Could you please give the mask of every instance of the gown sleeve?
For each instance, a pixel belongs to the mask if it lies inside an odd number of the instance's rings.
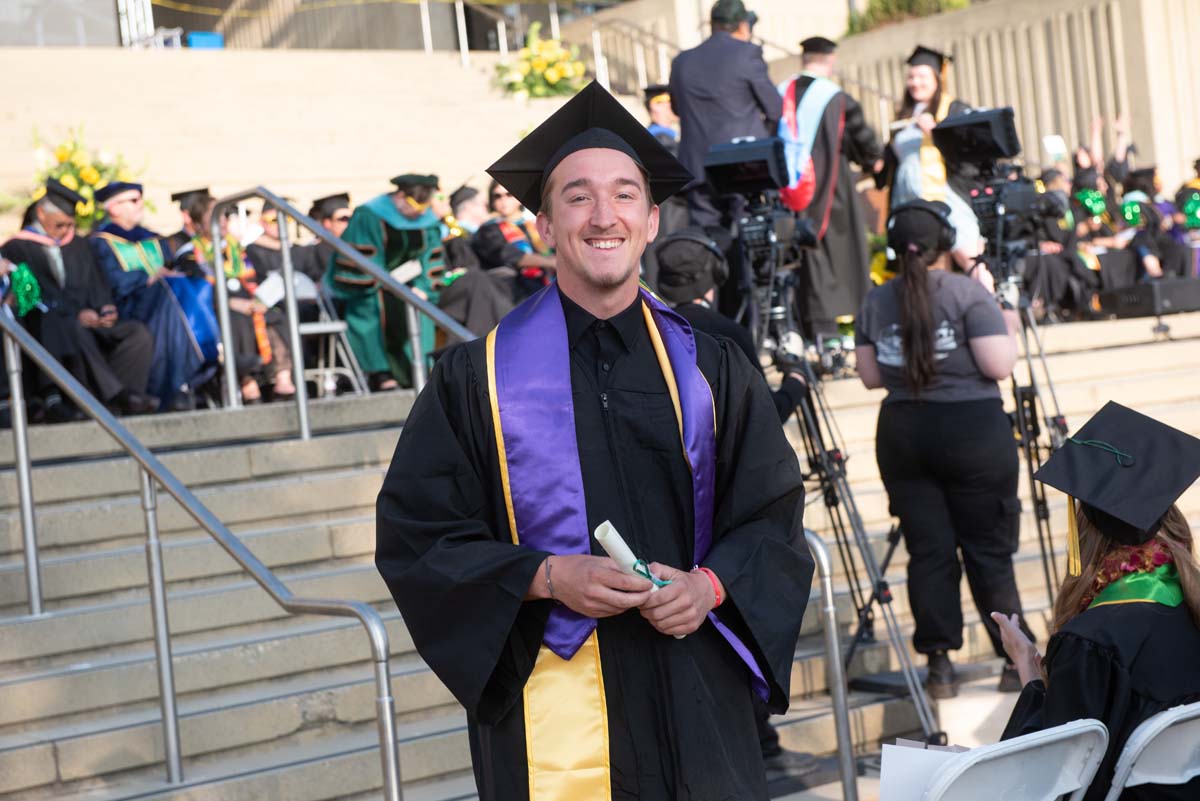
[[[486,723],[500,719],[516,701],[533,667],[552,603],[547,601],[524,602],[525,593],[547,553],[511,544],[506,521],[500,522],[488,499],[494,449],[487,441],[491,433],[477,421],[484,420],[484,400],[463,346],[440,359],[407,420],[377,501],[377,566],[394,598],[420,655],[469,713]]]
[[[875,162],[882,157],[882,149],[872,129],[867,125],[861,106],[857,100],[847,94],[845,94],[844,150],[848,159],[868,171],[872,168]]]
[[[718,610],[719,619],[735,631],[755,654],[770,687],[768,706],[773,713],[787,710],[791,671],[798,635],[810,592],[814,563],[803,538],[801,519],[804,489],[797,458],[783,431],[767,386],[735,344],[721,341],[720,385],[715,393],[719,423],[713,547],[703,563],[719,577],[728,597]]]
[[[122,269],[111,246],[104,238],[96,236],[88,240],[95,261],[111,289],[114,301],[119,305],[123,304],[147,286],[148,276],[142,269],[126,271]]]
[[[376,215],[365,207],[357,208],[341,238],[381,268],[387,270],[385,250],[386,245],[382,223]],[[365,287],[374,286],[375,279],[361,271],[350,261],[340,256],[334,252],[330,264],[330,277],[333,282],[351,287]]]

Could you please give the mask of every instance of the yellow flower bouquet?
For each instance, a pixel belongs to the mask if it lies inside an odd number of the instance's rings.
[[[578,58],[578,51],[576,47],[565,48],[559,40],[540,38],[540,23],[533,23],[530,27],[526,45],[517,52],[516,59],[498,64],[496,70],[497,82],[506,93],[522,99],[531,97],[538,98],[573,95],[581,89],[587,68]]]
[[[100,151],[94,152],[87,148],[83,140],[82,129],[70,129],[64,140],[54,146],[46,143],[34,132],[35,188],[27,202],[34,202],[44,195],[44,184],[48,178],[57,179],[66,187],[80,194],[84,200],[76,206],[76,225],[82,233],[90,230],[104,213],[94,202],[94,192],[112,181],[133,181],[136,177],[121,155],[113,155]]]

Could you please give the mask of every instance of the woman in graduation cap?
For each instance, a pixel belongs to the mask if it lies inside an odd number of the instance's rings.
[[[1200,476],[1200,440],[1111,401],[1046,461],[1034,478],[1067,493],[1068,572],[1055,599],[1050,639],[1044,659],[1007,616],[993,614],[1025,686],[1002,737],[1008,738],[1088,717],[1104,722],[1109,731],[1109,747],[1084,801],[1103,800],[1111,784],[1115,763],[1134,728],[1154,714],[1175,706],[1200,701],[1200,568],[1194,558],[1192,531],[1176,502]],[[1120,796],[1126,801],[1179,801],[1200,798],[1199,776],[1185,785],[1132,787]]]
[[[900,121],[884,154],[884,167],[876,175],[876,187],[889,189],[889,207],[894,209],[915,199],[943,202],[949,206],[956,235],[952,253],[958,268],[969,271],[975,266],[975,257],[982,251],[979,224],[970,204],[970,191],[978,183],[978,170],[973,164],[947,162],[933,142],[932,129],[947,117],[968,112],[970,107],[950,94],[946,88],[947,68],[950,58],[942,52],[918,45],[907,61],[906,92],[897,114]]]

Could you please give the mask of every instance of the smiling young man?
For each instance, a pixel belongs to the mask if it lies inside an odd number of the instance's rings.
[[[488,170],[537,215],[538,233],[557,250],[558,280],[522,303],[485,338],[453,348],[441,359],[407,420],[377,504],[377,562],[422,657],[467,710],[478,794],[486,801],[767,799],[753,708],[755,693],[778,712],[787,707],[791,663],[812,577],[812,560],[795,541],[804,491],[796,458],[782,433],[765,384],[735,345],[700,334],[637,283],[641,253],[658,231],[658,204],[691,179],[684,168],[603,89],[592,83]],[[612,523],[655,582],[620,572],[590,535],[604,520]]]

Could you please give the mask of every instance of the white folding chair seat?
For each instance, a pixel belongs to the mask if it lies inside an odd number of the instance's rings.
[[[324,397],[334,383],[334,377],[340,375],[347,378],[355,394],[360,395],[368,392],[367,381],[349,343],[347,335],[348,324],[337,316],[332,304],[321,289],[310,278],[311,293],[303,291],[304,299],[316,301],[319,311],[318,321],[300,323],[299,330],[301,337],[320,337],[322,341],[319,346],[316,366],[305,368],[305,378],[316,383],[318,397]],[[302,289],[297,282],[297,296],[301,297]]]
[[[1161,785],[1174,785],[1183,784],[1200,775],[1200,702],[1174,707],[1152,716],[1138,726],[1130,735],[1115,766],[1112,785],[1104,801],[1116,801],[1125,788],[1146,784]]]
[[[1053,801],[1070,792],[1070,801],[1078,801],[1086,791],[1106,751],[1108,732],[1103,722],[1085,719],[993,744],[978,747],[956,755],[938,768],[932,777],[923,798],[927,801]]]

